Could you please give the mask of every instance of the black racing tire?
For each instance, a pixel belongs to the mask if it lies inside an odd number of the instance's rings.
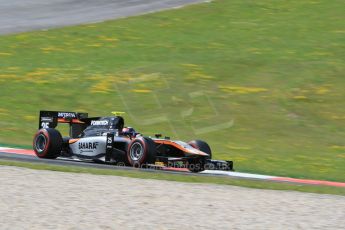
[[[192,146],[192,147],[197,149],[208,154],[210,156],[206,159],[212,159],[212,152],[210,146],[205,142],[201,140],[193,140],[187,143]]]
[[[153,140],[147,137],[140,137],[135,139],[129,144],[127,152],[127,159],[130,166],[137,167],[141,167],[146,165],[147,164],[154,164],[156,160],[156,149],[155,144]]]
[[[40,129],[35,135],[33,141],[33,148],[35,153],[39,158],[43,158],[54,159],[60,156],[62,148],[63,142],[62,136],[58,130],[52,128],[48,128],[46,129]]]

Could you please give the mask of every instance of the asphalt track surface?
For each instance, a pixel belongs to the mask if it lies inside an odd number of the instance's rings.
[[[0,160],[11,161],[28,162],[38,164],[46,164],[64,166],[70,166],[88,168],[93,168],[113,170],[132,170],[145,172],[158,173],[156,172],[164,173],[184,175],[203,176],[237,178],[241,179],[256,180],[263,180],[275,182],[286,183],[301,184],[318,185],[322,185],[338,187],[345,187],[345,182],[340,182],[325,181],[315,180],[301,179],[285,177],[281,177],[266,175],[255,174],[238,172],[215,170],[206,170],[200,173],[192,173],[184,168],[180,169],[172,168],[155,168],[157,169],[149,168],[138,168],[119,166],[91,162],[87,162],[68,158],[46,159],[37,158],[34,154],[32,150],[19,149],[9,148],[0,147]]]
[[[83,161],[78,161],[70,159],[65,158],[51,159],[44,159],[33,156],[21,154],[17,154],[5,152],[0,152],[0,159],[4,160],[24,162],[43,164],[46,164],[62,166],[69,166],[82,167],[102,169],[120,170],[139,171],[152,172],[156,172],[158,171],[154,169],[150,169],[140,168],[141,169],[136,168],[120,166],[110,165],[111,164],[94,163]],[[196,174],[188,172],[180,171],[166,171],[160,170],[160,172],[176,174],[202,175],[204,174]]]
[[[0,151],[0,160],[25,162],[37,164],[45,164],[61,166],[68,166],[88,168],[115,170],[139,171],[156,173],[158,172],[163,173],[185,175],[202,176],[225,177],[229,177],[229,175],[222,174],[202,173],[192,173],[185,169],[180,170],[178,169],[163,169],[137,168],[122,166],[118,166],[109,164],[97,163],[93,162],[81,161],[66,158],[48,159],[39,158],[35,156],[26,154],[17,154],[4,151]],[[230,176],[236,178],[240,178],[254,180],[260,180],[260,178],[251,178],[247,177],[247,178],[239,176]]]
[[[35,156],[30,155],[10,153],[5,151],[4,152],[0,151],[0,159],[4,160],[13,161],[26,162],[38,164],[46,164],[62,166],[68,166],[92,168],[103,169],[118,170],[139,171],[156,173],[159,172],[171,174],[205,176],[227,177],[227,175],[192,173],[184,169],[180,170],[172,170],[174,169],[168,170],[153,169],[145,168],[137,168],[122,166],[118,166],[109,164],[97,163],[93,162],[81,161],[66,158],[48,159],[39,158]]]
[[[205,0],[0,0],[0,34],[9,34],[35,30],[47,29],[80,24],[91,23],[143,14],[167,9],[179,7],[190,4],[205,2]]]

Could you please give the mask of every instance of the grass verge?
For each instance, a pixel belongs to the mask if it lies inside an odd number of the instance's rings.
[[[238,171],[283,176],[345,182],[345,77],[344,22],[343,1],[337,0],[331,1],[219,0],[203,4],[162,12],[95,24],[19,34],[0,37],[0,142],[21,145],[29,145],[36,130],[39,110],[65,110],[87,112],[92,116],[105,115],[114,110],[125,110],[127,125],[132,126],[145,135],[164,132],[166,136],[187,141],[198,138],[206,140],[213,149],[214,158],[233,160]]]
[[[157,172],[149,172],[137,171],[100,169],[81,167],[77,167],[69,166],[69,167],[44,164],[38,164],[32,163],[0,160],[0,165],[21,167],[38,170],[47,170],[63,172],[78,173],[85,173],[97,175],[107,175],[129,177],[133,178],[148,179],[163,180],[193,183],[202,183],[226,185],[230,185],[261,189],[284,190],[288,190],[313,193],[341,195],[345,196],[345,189],[327,186],[301,185],[286,183],[265,181],[244,179],[240,179],[221,177],[200,176],[186,175],[179,175]]]

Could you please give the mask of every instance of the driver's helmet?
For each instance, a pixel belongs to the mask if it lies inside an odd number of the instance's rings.
[[[128,135],[132,137],[135,137],[136,136],[136,132],[134,128],[130,127],[124,127],[122,130],[122,134],[124,135]]]

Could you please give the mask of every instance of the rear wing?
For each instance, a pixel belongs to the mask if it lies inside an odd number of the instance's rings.
[[[60,123],[69,123],[70,125],[70,137],[74,138],[78,136],[86,127],[88,124],[88,122],[83,121],[83,119],[88,120],[88,113],[67,112],[55,111],[40,111],[39,120],[39,129],[46,128],[56,128],[59,122]]]

